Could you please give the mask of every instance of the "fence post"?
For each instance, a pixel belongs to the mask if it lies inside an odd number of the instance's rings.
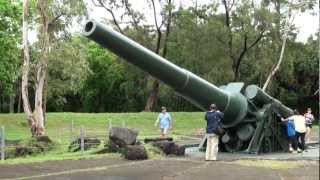
[[[109,120],[109,123],[107,129],[109,132],[112,128],[112,120]]]
[[[81,153],[85,152],[84,151],[84,126],[81,126],[80,133],[81,142],[80,145],[81,149]]]
[[[4,126],[1,126],[1,134],[0,132],[1,138],[1,159],[2,161],[5,160],[5,130]]]
[[[74,141],[73,130],[74,132],[74,120],[72,119],[70,126],[70,138],[71,142]]]
[[[125,128],[126,127],[126,123],[124,119],[122,122],[122,127]]]

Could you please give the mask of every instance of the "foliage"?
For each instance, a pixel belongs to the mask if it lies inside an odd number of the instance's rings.
[[[13,88],[14,84],[18,77],[19,73],[18,69],[19,63],[20,51],[18,47],[18,43],[21,39],[21,33],[20,28],[22,19],[21,16],[22,9],[22,5],[20,1],[14,1],[0,0],[0,94],[8,95],[13,93]]]
[[[87,78],[90,73],[89,64],[87,60],[86,47],[87,40],[86,40],[79,36],[73,36],[71,39],[61,40],[55,43],[52,48],[48,68],[48,85],[47,89],[48,103],[48,109],[51,111],[58,111],[69,110],[62,107],[67,104],[71,104],[70,99],[68,99],[68,95],[70,96],[77,95],[83,87]]]
[[[289,0],[267,0],[256,2],[245,0],[238,0],[230,10],[230,30],[226,25],[226,16],[225,11],[221,11],[223,4],[219,1],[214,1],[202,6],[191,5],[187,7],[168,7],[164,1],[160,2],[163,16],[159,17],[158,21],[168,19],[168,10],[172,9],[172,20],[168,37],[163,33],[162,38],[167,40],[167,59],[218,86],[226,84],[234,80],[235,73],[234,64],[230,56],[239,57],[243,49],[245,36],[249,46],[263,31],[263,35],[258,43],[245,53],[240,62],[238,80],[250,84],[255,84],[262,86],[272,68],[279,57],[279,45],[283,31],[283,16],[289,7]],[[51,24],[51,39],[46,92],[47,111],[102,112],[137,112],[144,109],[152,82],[146,73],[78,34],[74,32],[73,25],[85,17],[85,8],[82,2],[74,0],[70,1],[64,0],[55,1],[48,0],[50,10],[48,14],[55,24]],[[314,110],[318,109],[318,96],[314,95],[318,87],[319,74],[318,49],[318,36],[312,37],[305,43],[296,42],[297,31],[296,27],[291,26],[283,63],[267,92],[290,107],[303,109],[310,105]],[[1,6],[0,38],[0,111],[4,109],[1,104],[7,103],[9,95],[15,92],[14,87],[19,75],[20,56],[21,52],[19,48],[21,19],[21,1],[8,1],[0,0]],[[134,10],[129,1],[118,1],[102,0],[106,8],[110,8],[114,11],[126,12],[122,17],[116,17],[122,32],[129,37],[151,50],[155,50],[157,42],[155,26],[147,23],[147,19],[142,11]],[[193,105],[179,96],[169,87],[161,83],[156,110],[163,105],[174,111],[199,111]],[[31,74],[30,83],[35,81],[36,65],[41,56],[41,42],[35,42],[31,48]],[[32,28],[38,28],[39,20],[34,8],[35,1],[31,1]],[[298,12],[315,8],[315,0],[301,6],[295,5],[293,9]],[[232,36],[232,52],[229,49],[230,32]],[[32,90],[29,94],[31,101],[34,97]],[[163,52],[163,43],[158,51]],[[151,0],[147,4],[152,8]],[[128,23],[124,23],[126,19],[130,19]],[[161,30],[164,31],[165,23]],[[36,87],[30,86],[30,90]]]
[[[91,151],[86,151],[82,156],[80,152],[72,153],[67,151],[70,144],[71,138],[70,124],[71,125],[72,120],[74,125],[73,133],[73,137],[79,137],[80,133],[80,127],[84,125],[86,134],[89,137],[97,137],[101,140],[104,140],[108,133],[107,128],[110,119],[112,126],[121,126],[125,122],[127,127],[135,129],[139,131],[138,139],[142,141],[145,137],[152,137],[159,136],[160,132],[158,128],[153,126],[157,117],[158,113],[147,113],[142,113],[62,113],[46,113],[47,118],[46,125],[47,129],[46,133],[54,143],[54,148],[48,152],[29,156],[22,158],[15,159],[4,161],[7,163],[28,162],[50,160],[73,159],[85,158],[100,157],[104,155],[95,156],[97,155],[92,155],[97,150]],[[174,122],[173,129],[170,131],[170,135],[175,139],[179,139],[181,135],[186,135],[188,136],[197,135],[197,130],[205,126],[205,122],[203,119],[203,113],[195,112],[191,113],[179,112],[171,112]],[[25,123],[24,114],[0,114],[0,124],[5,126],[6,138],[9,140],[26,140],[23,142],[29,142],[29,129]],[[154,149],[150,149],[150,153],[154,153],[151,157],[158,158],[158,152]]]

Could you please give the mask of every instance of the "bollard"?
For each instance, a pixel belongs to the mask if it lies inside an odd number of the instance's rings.
[[[85,127],[81,126],[80,133],[81,142],[80,145],[81,149],[81,153],[85,152],[84,151],[84,128]]]
[[[1,159],[2,161],[5,160],[5,129],[3,125],[1,128],[1,134],[0,132],[1,138]]]

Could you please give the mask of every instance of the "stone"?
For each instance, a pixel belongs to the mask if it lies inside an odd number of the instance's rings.
[[[166,141],[160,141],[152,142],[151,144],[156,147],[160,148],[166,155],[172,154],[171,151],[172,151],[172,147],[174,144],[174,142],[165,140]]]
[[[33,151],[32,147],[20,146],[19,146],[15,148],[14,157],[22,157],[28,155],[30,155],[34,153],[34,149]]]
[[[146,150],[144,146],[138,145],[127,145],[125,149],[123,155],[124,153],[124,157],[129,160],[143,160],[148,159],[147,151]]]
[[[163,138],[159,137],[161,138],[145,138],[144,141],[146,143],[154,142],[161,141],[173,141],[173,138],[171,137]]]
[[[133,145],[137,142],[136,141],[138,134],[138,132],[134,130],[126,128],[118,127],[114,127],[110,129],[109,137],[110,141],[112,141],[116,144],[121,147],[125,147],[127,145]]]
[[[183,146],[181,146],[172,141],[168,141],[166,140],[164,141],[160,141],[152,142],[151,144],[156,147],[160,148],[166,155],[171,155],[171,154],[179,156],[181,156],[185,155],[185,147]]]

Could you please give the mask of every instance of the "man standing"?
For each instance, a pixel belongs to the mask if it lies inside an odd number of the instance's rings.
[[[168,131],[168,130],[171,126],[172,120],[170,115],[167,111],[166,107],[162,106],[164,107],[161,107],[161,113],[159,114],[157,119],[154,125],[157,126],[159,122],[160,125],[161,137],[165,137]]]
[[[205,119],[207,122],[207,127],[206,131],[207,143],[205,160],[208,161],[217,160],[218,149],[219,137],[218,135],[214,133],[215,131],[218,127],[219,123],[223,117],[224,115],[223,113],[218,110],[215,104],[211,104],[209,108],[209,112],[208,110],[205,115]]]
[[[301,115],[300,114],[297,110],[294,110],[294,115],[290,117],[289,118],[293,119],[294,123],[296,138],[298,145],[298,151],[299,153],[305,150],[305,142],[306,124],[305,117]]]

